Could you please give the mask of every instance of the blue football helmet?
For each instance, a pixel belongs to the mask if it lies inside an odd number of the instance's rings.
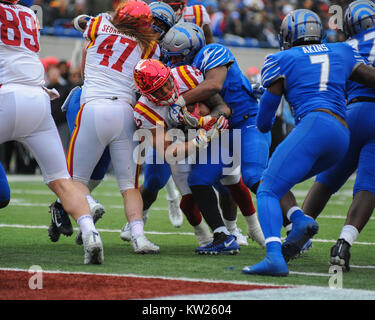
[[[281,50],[286,50],[300,43],[309,42],[316,42],[320,43],[323,38],[323,28],[322,23],[320,18],[317,14],[310,10],[304,9],[299,9],[290,12],[284,19],[281,25],[279,37],[280,46]]]
[[[180,23],[171,28],[165,36],[163,40],[160,45],[161,47],[162,54],[169,59],[174,56],[182,56],[184,60],[180,62],[179,65],[186,64],[191,64],[195,56],[206,44],[204,33],[202,29],[195,24],[187,22],[183,22],[185,23]]]
[[[354,35],[375,27],[375,6],[374,2],[366,0],[359,0],[351,3],[348,7],[345,13],[344,22],[344,30],[347,36],[350,37]]]
[[[169,29],[173,27],[175,23],[175,14],[171,6],[170,7],[167,3],[161,2],[153,2],[148,5],[151,10],[154,20],[158,20],[162,22],[163,23],[163,27],[159,26],[155,23],[152,24],[152,28],[157,32],[161,34],[161,39],[169,30]]]

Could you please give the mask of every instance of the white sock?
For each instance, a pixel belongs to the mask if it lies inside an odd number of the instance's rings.
[[[234,232],[237,226],[236,223],[237,220],[232,221],[228,220],[227,220],[223,218],[224,223],[230,233]]]
[[[298,211],[302,211],[301,208],[297,207],[299,206],[295,206],[291,208],[290,208],[287,213],[287,218],[290,222],[291,221],[291,217],[294,212],[300,210]]]
[[[346,241],[352,246],[359,234],[358,229],[351,225],[345,225],[342,229],[339,239],[343,239]]]
[[[226,235],[230,235],[230,233],[226,227],[224,226],[222,227],[220,227],[214,230],[214,233],[218,233],[222,232],[226,234]]]
[[[132,238],[136,238],[139,236],[143,236],[144,234],[144,224],[143,220],[135,220],[131,222],[130,225],[131,230]]]
[[[179,196],[179,194],[177,190],[174,182],[172,178],[170,178],[165,186],[167,195],[166,196],[167,200],[170,201],[177,199]]]
[[[94,204],[96,204],[96,202],[91,195],[86,195],[86,198],[90,206]]]
[[[94,224],[93,219],[91,215],[87,214],[88,215],[84,215],[78,218],[77,223],[78,224],[83,236],[92,231],[98,232],[97,231]]]

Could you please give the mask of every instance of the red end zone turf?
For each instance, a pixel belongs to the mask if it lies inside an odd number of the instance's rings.
[[[190,281],[166,279],[126,276],[96,275],[79,274],[57,273],[48,273],[46,272],[42,274],[42,289],[30,289],[29,284],[30,279],[34,274],[23,271],[0,271],[0,300],[116,300],[145,299],[181,295],[218,293],[223,292],[285,288],[281,286],[269,286],[197,281]]]

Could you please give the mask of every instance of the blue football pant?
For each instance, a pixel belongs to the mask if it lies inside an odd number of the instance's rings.
[[[207,164],[194,164],[189,177],[189,186],[195,186],[202,185],[211,186],[221,179],[225,176],[224,171],[232,166],[234,162],[228,162],[228,157],[223,156],[223,152],[234,158],[234,161],[241,166],[241,173],[243,181],[250,189],[259,182],[268,162],[270,144],[271,142],[271,136],[269,133],[265,134],[261,133],[252,122],[248,119],[236,128],[229,130],[229,143],[222,138],[221,140],[220,151],[221,156],[219,161],[214,162],[211,157],[216,155],[211,153],[211,145],[209,146],[207,154]]]
[[[328,187],[335,194],[346,182],[351,175],[358,169],[353,191],[353,196],[362,191],[368,191],[375,194],[375,127],[374,123],[375,119],[375,103],[365,102],[361,102],[350,105],[347,112],[347,121],[350,132],[350,143],[348,151],[342,161],[317,176],[316,181],[321,183]]]
[[[280,238],[281,229],[283,225],[283,216],[279,201],[290,190],[297,184],[329,168],[342,159],[345,155],[349,145],[349,130],[344,127],[341,123],[332,116],[323,112],[311,112],[303,118],[297,126],[276,149],[270,160],[269,166],[265,171],[262,178],[262,182],[259,187],[257,195],[258,212],[260,222],[266,241],[269,238]]]

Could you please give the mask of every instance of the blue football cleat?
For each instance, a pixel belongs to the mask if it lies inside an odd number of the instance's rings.
[[[243,273],[248,274],[256,275],[271,276],[288,276],[289,270],[287,264],[282,255],[276,254],[268,253],[265,259],[259,263],[252,266],[247,266],[242,269]]]
[[[282,252],[284,257],[287,262],[291,259],[293,259],[300,255],[302,251],[307,251],[307,249],[313,245],[308,242],[314,235],[318,233],[319,225],[315,220],[308,216],[304,215],[304,216],[300,218],[293,221],[293,225],[292,229],[288,235],[286,239],[282,245]]]
[[[198,254],[205,255],[221,255],[225,254],[230,255],[234,255],[240,252],[240,248],[236,240],[235,236],[232,235],[228,235],[224,233],[215,233],[213,242],[205,246],[199,247],[194,251]]]

